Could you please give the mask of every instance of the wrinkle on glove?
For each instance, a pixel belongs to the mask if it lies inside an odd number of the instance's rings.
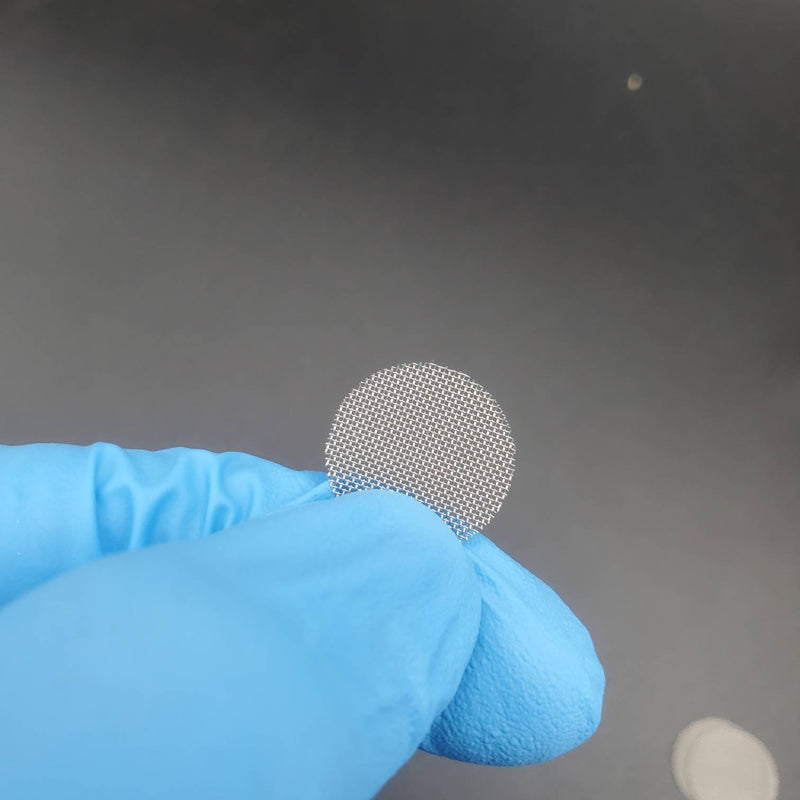
[[[175,540],[200,538],[296,503],[332,495],[318,472],[299,472],[244,453],[215,453],[178,447],[160,451],[126,450],[112,444],[99,443],[86,447],[58,444],[37,444],[0,447],[0,605],[51,578],[101,556]]]

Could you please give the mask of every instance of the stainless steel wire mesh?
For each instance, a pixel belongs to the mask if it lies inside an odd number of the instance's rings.
[[[326,467],[335,494],[374,488],[392,489],[412,496],[438,513],[463,540],[485,527],[499,509],[507,493],[514,471],[515,446],[507,419],[495,399],[467,375],[433,363],[408,363],[384,369],[367,378],[348,394],[337,411],[325,449]]]

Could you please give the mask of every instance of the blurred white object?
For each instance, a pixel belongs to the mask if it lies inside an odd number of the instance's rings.
[[[677,786],[689,800],[775,800],[778,794],[779,782],[777,768],[773,759],[765,745],[753,735],[725,719],[709,717],[695,721],[682,730],[675,742],[672,757],[672,769]]]

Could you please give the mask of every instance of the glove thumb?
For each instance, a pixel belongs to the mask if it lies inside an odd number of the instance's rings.
[[[437,516],[410,498],[390,492],[364,492],[287,509],[199,540],[173,542],[94,561],[32,591],[0,610],[0,753],[0,795],[4,798],[215,798],[369,798],[411,756],[456,691],[478,634],[480,599],[475,573],[458,540]]]

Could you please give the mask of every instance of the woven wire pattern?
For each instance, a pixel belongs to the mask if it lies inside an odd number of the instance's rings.
[[[350,392],[338,409],[325,448],[326,466],[332,491],[338,495],[354,491],[379,488],[395,490],[410,495],[434,510],[462,540],[484,528],[498,511],[508,491],[514,470],[515,446],[506,417],[493,397],[469,376],[432,363],[409,363],[382,370],[366,379]]]

